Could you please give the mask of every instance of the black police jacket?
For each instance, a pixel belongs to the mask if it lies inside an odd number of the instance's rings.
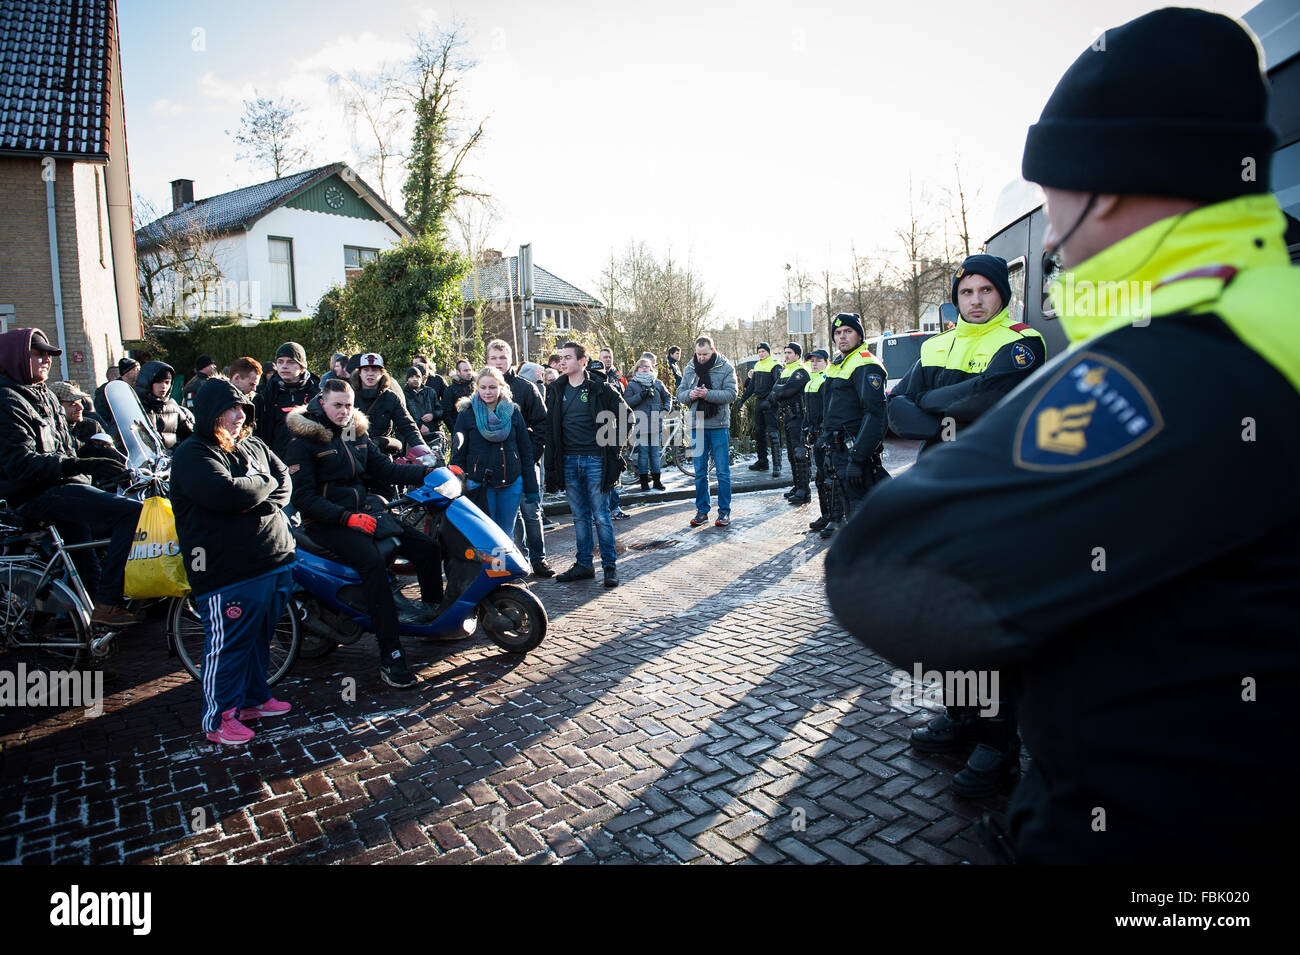
[[[778,372],[770,393],[782,414],[787,417],[802,415],[803,411],[804,390],[809,381],[808,371],[802,364],[789,374],[782,376],[782,372]]]
[[[222,450],[212,434],[216,418],[232,405],[248,401],[229,382],[212,377],[195,394],[195,433],[177,447],[172,460],[171,495],[180,547],[193,593],[202,595],[293,563],[297,550],[282,508],[290,502],[291,480],[285,464],[252,434],[239,439],[230,453]]]
[[[1247,861],[1296,848],[1292,828],[1276,824],[1294,809],[1291,788],[1274,784],[1269,768],[1300,734],[1300,646],[1296,625],[1300,596],[1300,471],[1300,350],[1295,336],[1300,270],[1289,265],[1275,198],[1267,194],[1200,208],[1121,241],[1102,260],[1136,283],[1152,277],[1152,318],[1136,325],[1124,314],[1087,337],[1069,329],[1077,344],[950,442],[943,442],[898,477],[877,488],[834,541],[826,560],[829,601],[846,630],[904,670],[987,670],[1020,677],[1020,728],[1033,766],[1014,796],[1007,825],[1022,862]],[[872,585],[871,613],[862,613],[861,593]],[[1085,272],[1076,287],[1096,287]]]
[[[853,440],[854,446],[850,454],[850,460],[864,463],[880,450],[887,430],[884,368],[862,344],[828,366],[820,392],[822,399],[821,435],[824,441],[837,433]]]
[[[307,523],[316,521],[343,525],[351,514],[366,511],[367,484],[376,486],[419,484],[428,472],[420,465],[395,464],[368,436],[370,423],[363,413],[353,410],[349,429],[340,428],[326,418],[319,401],[316,397],[306,408],[293,410],[286,418],[286,427],[292,436],[287,445],[284,459],[293,479],[292,502]]]

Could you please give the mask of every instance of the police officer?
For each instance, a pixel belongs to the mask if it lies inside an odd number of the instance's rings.
[[[802,439],[804,424],[803,393],[809,379],[807,366],[803,363],[801,345],[791,341],[784,349],[784,364],[770,393],[776,404],[786,443],[787,455],[793,479],[792,489],[785,495],[793,505],[806,504],[810,499],[808,454]]]
[[[754,428],[757,456],[757,461],[749,466],[749,470],[762,471],[767,469],[768,447],[770,442],[772,457],[772,477],[780,477],[780,440],[777,414],[770,393],[780,369],[780,365],[771,355],[770,346],[765,342],[760,342],[756,349],[759,359],[753,368],[738,401],[742,404],[751,396],[755,397]]]
[[[804,446],[811,449],[812,461],[816,466],[815,478],[820,516],[809,524],[810,530],[819,532],[832,521],[831,497],[826,471],[825,456],[826,450],[818,441],[822,422],[823,395],[821,390],[825,380],[825,373],[829,360],[829,354],[823,349],[817,349],[809,353],[810,377],[804,392],[804,432],[802,438]]]
[[[872,495],[871,522],[857,516],[827,555],[827,586],[832,607],[853,635],[899,665],[1019,672],[1021,729],[1033,762],[1010,803],[1006,832],[1019,860],[1027,862],[1243,862],[1295,854],[1296,829],[1276,824],[1294,809],[1290,788],[1269,784],[1266,769],[1300,737],[1300,651],[1294,619],[1300,600],[1300,451],[1294,437],[1300,414],[1300,270],[1288,262],[1283,215],[1269,187],[1269,158],[1275,141],[1256,42],[1234,19],[1194,9],[1161,9],[1105,32],[1105,50],[1086,49],[1065,73],[1027,137],[1021,172],[1047,192],[1047,250],[1059,252],[1067,273],[1051,290],[1054,309],[1073,348],[987,414],[969,434],[922,457],[907,473]],[[873,590],[871,614],[862,614],[860,595],[867,580],[889,582]]]
[[[1042,367],[1046,350],[1041,335],[1027,324],[1016,322],[1010,311],[1012,300],[1006,259],[994,255],[980,254],[967,257],[952,279],[951,300],[961,313],[955,328],[925,340],[918,360],[894,389],[889,401],[889,423],[901,437],[926,440],[925,448],[956,437],[957,429],[972,423],[1031,373]]]
[[[863,345],[864,335],[860,317],[854,313],[841,313],[832,321],[833,339],[840,355],[828,368],[822,390],[824,397],[820,443],[824,445],[833,475],[833,493],[843,499],[843,514],[846,519],[874,483],[889,476],[880,463],[886,429],[885,367]],[[832,521],[820,530],[822,538],[830,538],[839,525]]]

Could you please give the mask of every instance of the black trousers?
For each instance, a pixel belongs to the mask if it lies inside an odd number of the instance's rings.
[[[824,446],[814,445],[811,454],[815,470],[814,481],[817,492],[820,511],[822,515],[826,515],[838,520],[838,509],[833,510],[832,503],[831,487],[826,458],[828,451]]]
[[[73,551],[72,559],[87,591],[97,603],[121,603],[125,566],[141,511],[141,503],[88,485],[75,483],[53,486],[17,509],[24,517],[53,523],[67,545],[112,535],[102,566],[96,553],[90,549]]]
[[[754,428],[758,461],[767,462],[770,443],[773,469],[779,468],[780,452],[780,437],[778,416],[776,409],[763,407],[756,400],[755,409]]]
[[[781,425],[785,436],[787,457],[795,487],[808,488],[809,465],[808,454],[803,442],[803,432],[804,418],[802,413],[787,412],[781,415]]]
[[[364,601],[372,621],[381,653],[385,656],[400,648],[399,624],[385,560],[381,558],[374,537],[350,528],[314,523],[309,528],[310,536],[323,546],[337,553],[350,566],[359,571]],[[441,563],[441,548],[438,541],[410,527],[404,527],[399,552],[416,565],[422,601],[436,606],[441,600],[443,595]]]
[[[850,487],[847,478],[850,460],[849,450],[832,448],[829,453],[836,475],[835,494],[838,502],[842,502],[841,508],[844,520],[851,517],[857,505],[862,499],[870,488],[870,483],[862,490],[858,491]],[[868,471],[868,480],[871,475]]]

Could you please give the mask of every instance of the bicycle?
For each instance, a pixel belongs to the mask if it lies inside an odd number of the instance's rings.
[[[76,669],[84,662],[105,660],[113,652],[118,631],[91,621],[93,603],[72,561],[71,552],[107,546],[108,539],[67,545],[53,524],[35,524],[6,509],[0,511],[0,622],[0,635],[7,649],[41,670]]]

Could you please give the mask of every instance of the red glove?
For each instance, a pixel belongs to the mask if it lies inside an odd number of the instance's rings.
[[[455,465],[451,465],[449,468],[457,477],[464,478],[464,473],[463,469],[459,466]]]
[[[348,518],[345,525],[368,535],[373,535],[376,529],[377,523],[374,517],[363,513],[353,513]]]

